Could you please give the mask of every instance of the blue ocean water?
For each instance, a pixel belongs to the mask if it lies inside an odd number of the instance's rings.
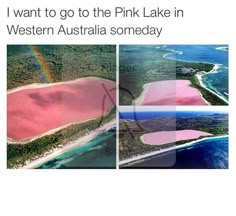
[[[83,146],[78,147],[59,156],[43,164],[42,166],[38,167],[38,169],[65,169],[88,168],[116,168],[116,144],[115,131],[111,130],[102,134]]]
[[[138,112],[140,111],[135,112],[135,110],[132,112],[120,112],[119,115],[121,119],[138,120],[142,120],[155,118],[160,117],[196,117],[209,115],[220,114],[213,111],[154,111],[146,112],[148,111]]]
[[[228,137],[222,137],[220,138],[209,139],[202,141],[200,141],[189,147],[187,147],[166,153],[161,154],[154,156],[133,164],[127,167],[138,168],[154,168],[177,169],[228,169]]]
[[[215,71],[206,75],[202,77],[203,79],[203,83],[209,88],[226,99],[228,99],[228,45],[168,45],[166,46],[161,46],[160,49],[164,50],[168,50],[171,52],[164,56],[169,59],[176,60],[192,62],[204,62],[216,64],[219,66]]]

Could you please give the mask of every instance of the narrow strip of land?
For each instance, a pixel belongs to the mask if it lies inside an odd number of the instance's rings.
[[[119,162],[119,166],[120,166],[143,159],[156,155],[158,155],[166,152],[175,150],[188,147],[194,145],[196,143],[201,142],[199,141],[209,140],[217,138],[221,138],[228,137],[228,135],[223,135],[221,136],[215,136],[211,137],[203,138],[189,142],[185,143],[181,145],[175,145],[171,147],[155,151],[147,153],[147,154],[140,155],[136,156],[123,160]]]
[[[101,134],[110,129],[116,127],[116,122],[115,120],[105,123],[105,124],[93,131],[92,131],[87,135],[70,142],[67,145],[63,146],[60,149],[59,147],[54,149],[49,152],[46,153],[38,159],[37,159],[33,161],[28,161],[25,166],[21,167],[26,169],[31,168],[36,168],[40,166],[46,162],[55,158],[58,156],[76,148],[80,146],[86,145],[89,142]]]
[[[199,72],[195,75],[199,82],[199,83],[202,87],[216,96],[227,104],[228,104],[228,101],[223,97],[218,94],[212,90],[208,88],[203,84],[202,77],[203,76],[207,75],[209,73],[203,72]],[[214,68],[213,70],[215,70]]]

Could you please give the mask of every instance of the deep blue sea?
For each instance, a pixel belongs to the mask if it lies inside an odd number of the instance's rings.
[[[168,45],[166,46],[161,46],[160,49],[164,50],[168,50],[171,52],[164,56],[169,59],[176,60],[192,62],[204,62],[216,64],[219,64],[219,68],[217,70],[202,77],[203,79],[203,83],[209,88],[226,99],[228,99],[228,45]]]
[[[224,137],[222,138],[216,138],[200,141],[191,146],[182,148],[176,151],[172,151],[147,158],[141,160],[133,164],[129,164],[128,168],[169,168],[182,169],[193,168],[203,169],[208,168],[213,169],[224,168],[228,168],[228,137]],[[223,114],[227,114],[227,112],[201,111],[159,111],[139,112],[137,111],[136,113],[132,112],[120,112],[120,117],[123,119],[135,120],[135,119],[139,120],[150,119],[160,117],[197,117]]]
[[[217,138],[201,141],[195,144],[190,147],[187,147],[166,153],[161,154],[147,158],[139,162],[132,164],[126,168],[154,168],[177,169],[228,169],[228,137],[224,137],[222,138]]]
[[[102,134],[97,137],[85,145],[74,149],[63,154],[47,162],[37,169],[66,169],[89,168],[116,168],[116,144],[115,131],[109,131]]]
[[[139,120],[150,119],[160,117],[196,117],[210,115],[219,114],[217,111],[217,113],[213,111],[209,112],[210,111],[149,111],[151,112],[143,111],[143,112],[132,110],[134,111],[126,112],[120,112],[119,115],[121,119],[135,120]]]

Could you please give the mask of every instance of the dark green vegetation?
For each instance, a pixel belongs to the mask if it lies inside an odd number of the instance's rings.
[[[164,80],[187,79],[191,81],[193,86],[200,90],[203,96],[213,105],[225,105],[225,102],[221,100],[216,96],[210,92],[201,87],[195,80],[194,76],[197,72],[202,71],[208,72],[213,69],[214,65],[206,63],[194,63],[178,61],[170,60],[163,57],[168,51],[158,49],[154,46],[144,46],[124,45],[120,47],[120,63],[119,67],[120,73],[120,105],[131,105],[133,100],[140,96],[140,95],[143,90],[143,85],[147,83],[157,81]]]
[[[171,143],[160,146],[154,146],[143,144],[140,139],[143,134],[152,132],[161,131],[183,130],[186,129],[199,130],[211,133],[215,135],[215,136],[228,134],[228,114],[214,114],[212,115],[207,115],[196,117],[161,117],[153,119],[144,120],[136,122],[136,121],[121,120],[120,123],[119,149],[120,160],[124,160],[133,156],[141,155],[152,151],[167,148],[174,145],[178,145],[191,141],[180,141],[176,143]]]
[[[61,147],[69,142],[77,139],[85,135],[91,131],[108,122],[115,118],[116,114],[116,110],[117,109],[113,108],[108,115],[104,116],[105,117],[99,119],[93,120],[79,124],[72,125],[55,133],[54,134],[42,137],[27,144],[7,144],[7,168],[16,168],[21,167],[27,163],[25,162],[37,159],[41,157],[46,153],[51,151],[57,147]]]
[[[115,81],[116,79],[116,46],[110,45],[83,45],[79,46],[73,45],[38,45],[40,46],[35,46],[41,55],[42,55],[51,74],[54,82],[73,80],[82,77],[94,76],[109,79]],[[35,56],[32,50],[32,46],[24,45],[8,45],[7,50],[7,88],[9,89],[33,83],[46,83],[48,82],[44,77],[40,65]]]

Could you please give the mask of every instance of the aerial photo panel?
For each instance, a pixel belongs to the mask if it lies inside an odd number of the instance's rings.
[[[55,169],[100,168],[116,168],[116,49],[116,45],[7,45],[7,167],[15,169],[20,168]]]
[[[119,74],[120,72],[119,84],[121,89],[119,96],[120,105],[187,105],[191,106],[202,105],[228,105],[228,45],[120,45],[119,50]]]

